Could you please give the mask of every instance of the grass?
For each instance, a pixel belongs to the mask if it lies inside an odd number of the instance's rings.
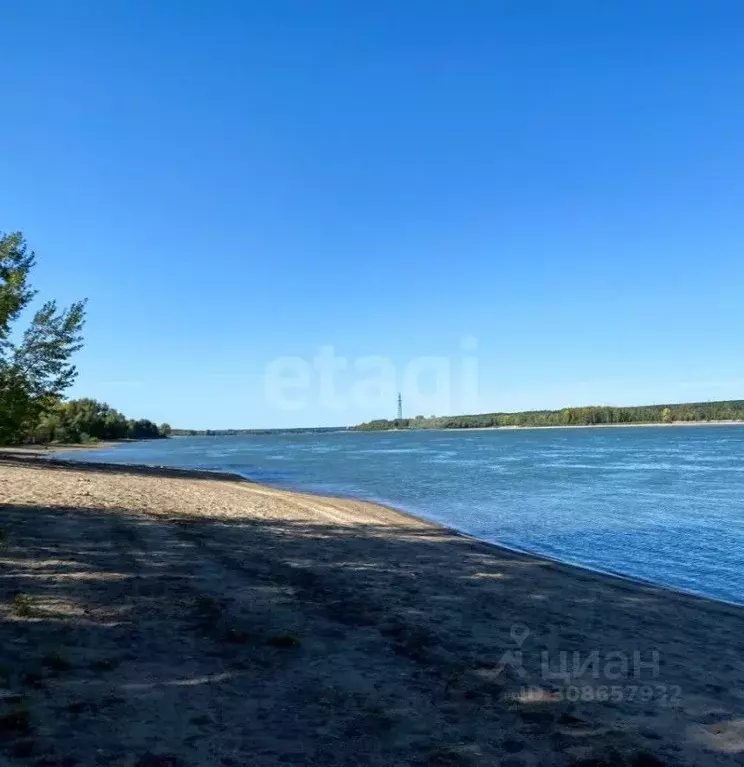
[[[49,669],[59,672],[67,670],[71,667],[69,660],[58,650],[54,650],[47,653],[44,657],[42,663]]]
[[[91,663],[91,668],[98,671],[109,671],[113,670],[118,666],[120,661],[114,658],[104,658],[95,661]]]
[[[38,671],[33,670],[29,670],[21,673],[20,678],[21,683],[26,686],[36,688],[41,688],[44,686],[45,678],[44,674]]]
[[[69,713],[76,714],[81,714],[94,708],[90,702],[83,700],[76,700],[69,703],[66,708]]]
[[[223,637],[226,642],[233,644],[246,644],[250,639],[250,634],[247,632],[238,628],[230,627],[225,632]]]
[[[65,708],[67,712],[76,715],[87,713],[95,713],[107,708],[123,703],[125,699],[115,695],[109,695],[96,701],[91,700],[79,699],[74,700],[68,703]]]
[[[26,734],[30,733],[32,729],[30,715],[27,709],[23,708],[10,712],[0,716],[0,733],[16,735]]]
[[[17,759],[26,759],[32,757],[35,751],[35,744],[33,740],[29,738],[25,738],[21,739],[16,739],[12,746],[11,751],[12,756]]]
[[[283,648],[290,648],[299,647],[301,644],[301,640],[296,636],[289,634],[281,634],[268,638],[267,643],[270,647]]]
[[[447,678],[444,686],[443,693],[445,694],[452,688],[458,685],[462,679],[463,673],[461,669],[457,669],[452,671],[451,671]]]
[[[11,605],[12,608],[16,614],[22,617],[30,617],[32,614],[33,600],[29,595],[21,593],[17,593],[13,598]]]

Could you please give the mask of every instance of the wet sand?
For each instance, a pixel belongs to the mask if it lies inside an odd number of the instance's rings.
[[[374,504],[281,491],[226,476],[131,467],[40,462],[29,452],[0,453],[0,644],[0,763],[60,765],[515,765],[744,765],[744,609],[598,574],[505,550]]]

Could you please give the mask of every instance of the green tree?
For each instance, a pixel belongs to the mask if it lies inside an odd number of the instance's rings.
[[[128,430],[127,437],[131,439],[156,439],[161,436],[158,428],[156,424],[148,419],[139,419],[128,421]]]
[[[162,423],[159,427],[159,432],[162,437],[169,437],[172,432],[172,427],[167,423]]]
[[[29,275],[35,264],[35,253],[29,250],[22,234],[17,232],[0,236],[0,442],[17,442],[37,427],[43,414],[51,410],[76,377],[76,368],[70,361],[73,354],[81,348],[85,311],[85,302],[77,302],[61,310],[54,301],[45,302],[34,314],[27,328],[20,334],[15,325],[37,294],[29,282]]]
[[[669,423],[673,422],[674,418],[672,411],[669,407],[664,407],[661,413],[661,419],[663,423]]]

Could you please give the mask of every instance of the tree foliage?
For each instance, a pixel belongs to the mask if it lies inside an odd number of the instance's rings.
[[[744,400],[713,402],[626,407],[590,406],[549,411],[529,411],[513,413],[498,413],[407,419],[381,419],[355,426],[357,430],[368,431],[398,429],[449,429],[561,426],[611,425],[689,422],[744,421]]]
[[[61,400],[63,393],[75,379],[77,372],[70,358],[81,348],[83,327],[85,318],[85,301],[80,301],[61,309],[55,301],[47,301],[33,315],[27,328],[21,332],[15,326],[36,295],[29,278],[36,261],[34,252],[29,250],[22,233],[16,232],[0,236],[0,443],[19,441],[38,424],[43,415]]]
[[[39,443],[59,442],[66,443],[83,443],[100,440],[143,439],[152,439],[169,436],[170,429],[166,423],[161,428],[148,419],[127,419],[124,415],[107,404],[87,398],[58,403],[45,413],[35,430],[29,436],[30,440]]]

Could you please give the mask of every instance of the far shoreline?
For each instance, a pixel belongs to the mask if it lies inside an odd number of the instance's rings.
[[[354,431],[370,434],[375,433],[407,432],[462,432],[485,431],[514,431],[537,430],[574,429],[621,428],[639,428],[660,427],[664,428],[677,427],[697,427],[714,426],[718,427],[731,426],[744,426],[744,421],[676,421],[671,423],[651,422],[638,423],[592,424],[566,424],[537,426],[533,425],[527,426],[514,425],[510,426],[453,427],[447,428],[403,428],[381,429],[350,429]]]

